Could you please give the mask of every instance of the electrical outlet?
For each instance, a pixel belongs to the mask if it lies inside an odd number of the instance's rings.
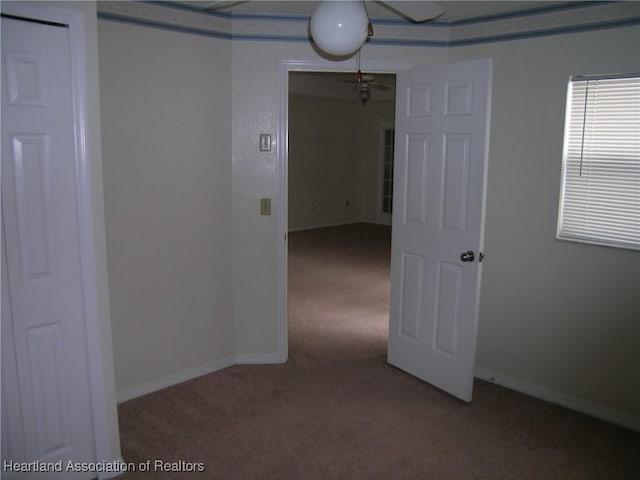
[[[260,213],[261,215],[270,216],[271,214],[271,199],[269,198],[261,198],[260,201]]]

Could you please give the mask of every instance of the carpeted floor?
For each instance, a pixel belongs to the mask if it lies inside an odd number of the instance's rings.
[[[189,462],[202,463],[204,473],[128,472],[121,479],[149,478],[272,479],[537,479],[640,479],[640,434],[481,381],[475,382],[473,403],[467,405],[385,363],[389,292],[389,228],[359,224],[289,234],[289,361],[283,365],[235,366],[119,405],[123,456],[134,465],[157,460],[174,463],[167,468],[190,468]]]

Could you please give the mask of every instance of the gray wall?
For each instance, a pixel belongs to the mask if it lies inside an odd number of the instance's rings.
[[[204,370],[233,354],[233,315],[231,281],[233,277],[231,229],[231,159],[230,42],[198,36],[101,21],[99,25],[100,69],[106,231],[116,383],[121,398],[122,392],[196,369]]]
[[[392,119],[395,105],[392,100],[370,100],[364,107],[358,99],[336,99],[299,95],[289,95],[289,148],[288,157],[289,231],[364,221],[377,223],[379,168],[380,119],[385,118]]]

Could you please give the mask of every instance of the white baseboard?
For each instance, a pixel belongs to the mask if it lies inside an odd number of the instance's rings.
[[[346,221],[334,223],[322,224],[310,226],[298,227],[291,227],[288,229],[289,233],[308,230],[333,227],[348,225],[356,223],[366,223],[358,220],[353,220],[351,221]]]
[[[640,418],[575,397],[571,396],[481,367],[475,367],[475,377],[533,397],[541,399],[624,427],[636,431],[640,432]],[[237,364],[279,364],[287,361],[280,354],[265,354],[261,355],[247,354],[226,357],[213,362],[160,378],[160,379],[122,390],[117,392],[117,399],[119,403],[163,389],[206,374],[212,373]]]
[[[480,367],[475,367],[475,377],[533,397],[577,411],[615,424],[632,430],[640,432],[640,417],[634,416],[575,397],[551,390],[547,388]]]
[[[160,390],[200,376],[215,372],[238,363],[233,355],[203,365],[187,369],[143,384],[118,391],[116,396],[119,403]]]
[[[286,362],[286,358],[284,358],[278,354],[268,354],[258,355],[250,354],[248,355],[238,355],[235,357],[236,363],[241,365],[254,364],[280,364]]]
[[[239,355],[226,357],[200,366],[188,369],[136,386],[124,389],[117,392],[117,402],[120,403],[178,384],[198,377],[204,375],[212,373],[234,365],[259,364],[280,364],[286,362],[286,358],[278,354],[268,354],[258,355],[251,354],[247,355]]]

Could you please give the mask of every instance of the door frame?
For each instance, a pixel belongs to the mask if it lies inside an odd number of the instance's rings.
[[[89,10],[63,7],[55,3],[47,4],[40,2],[3,2],[2,13],[26,18],[58,23],[68,25],[71,66],[76,184],[81,267],[83,286],[82,296],[86,331],[86,339],[96,462],[123,463],[121,455],[118,428],[108,296],[101,162],[99,114],[97,96],[97,64],[89,65],[87,53],[97,54],[97,47],[93,35],[97,35],[97,22],[87,14]],[[120,473],[99,473],[99,478],[110,478]]]
[[[276,201],[279,208],[276,208],[276,231],[277,239],[276,266],[277,302],[276,306],[277,324],[277,357],[280,362],[285,362],[288,357],[288,277],[287,272],[288,250],[288,145],[289,123],[288,113],[289,105],[289,72],[354,72],[358,70],[356,55],[347,60],[338,62],[316,58],[281,60],[278,66],[277,79],[278,105],[276,131],[277,161],[277,173]],[[406,61],[400,62],[362,59],[361,64],[361,70],[373,73],[389,73],[394,74],[413,67],[411,63]]]

